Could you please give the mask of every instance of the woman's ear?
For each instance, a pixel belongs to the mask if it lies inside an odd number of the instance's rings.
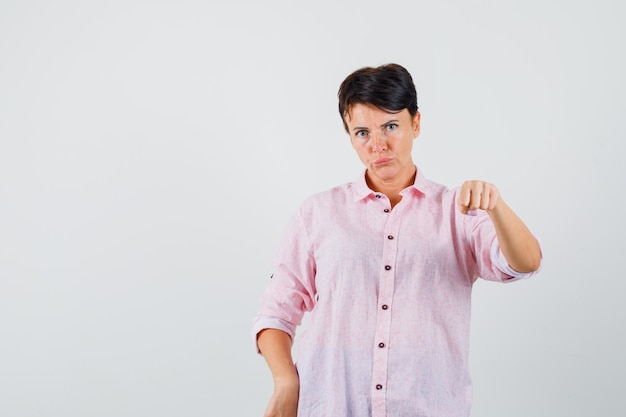
[[[420,130],[420,124],[421,116],[419,112],[416,112],[415,116],[413,118],[413,123],[412,125],[414,133],[414,138],[416,138],[419,136]]]

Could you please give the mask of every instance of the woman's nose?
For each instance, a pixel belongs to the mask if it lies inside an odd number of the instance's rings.
[[[372,150],[375,152],[380,152],[386,150],[386,143],[384,139],[379,136],[381,135],[374,135],[372,143]]]

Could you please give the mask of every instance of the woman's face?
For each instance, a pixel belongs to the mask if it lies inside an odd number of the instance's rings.
[[[413,118],[406,108],[397,113],[389,113],[372,106],[360,104],[355,104],[351,108],[346,120],[352,145],[361,160],[366,167],[368,179],[375,185],[391,184],[398,181],[405,182],[414,175],[414,165],[411,154],[413,140],[419,135],[420,127],[420,116],[419,111]]]

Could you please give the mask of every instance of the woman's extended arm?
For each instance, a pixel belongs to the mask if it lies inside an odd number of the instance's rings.
[[[500,196],[498,189],[494,185],[481,181],[466,181],[461,187],[457,202],[461,211],[465,214],[470,214],[472,210],[482,209],[486,211],[494,224],[500,248],[510,267],[519,272],[532,272],[537,270],[541,263],[541,252],[538,242],[523,222],[504,201]]]

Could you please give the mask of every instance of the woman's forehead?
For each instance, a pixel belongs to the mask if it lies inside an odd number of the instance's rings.
[[[370,121],[375,122],[382,121],[386,121],[390,119],[395,119],[399,120],[403,118],[411,118],[407,108],[400,111],[389,111],[381,109],[371,105],[357,103],[350,107],[346,116],[346,121],[350,123]]]

